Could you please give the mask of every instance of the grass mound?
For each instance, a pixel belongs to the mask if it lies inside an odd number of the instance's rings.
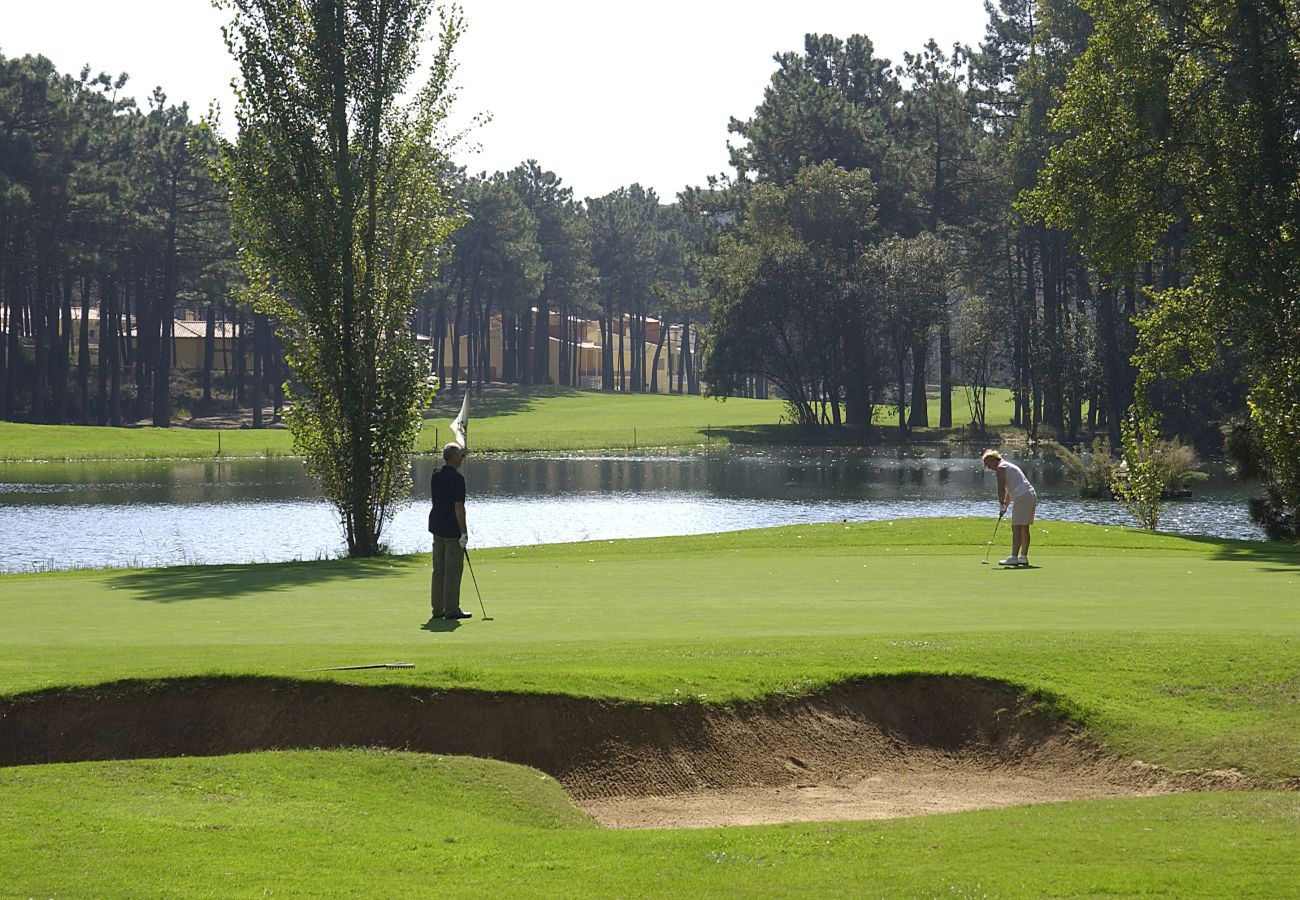
[[[212,758],[74,764],[0,769],[0,793],[7,803],[0,831],[0,880],[17,896],[93,895],[496,896],[893,896],[1286,896],[1300,880],[1300,854],[1295,853],[1300,794],[1203,794],[1058,804],[890,821],[823,823],[704,830],[614,831],[601,829],[569,803],[557,783],[537,770],[465,758],[372,751],[255,753]]]

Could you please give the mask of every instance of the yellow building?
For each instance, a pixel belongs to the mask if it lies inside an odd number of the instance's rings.
[[[578,342],[569,346],[576,355],[577,384],[581,387],[595,389],[601,388],[602,364],[602,337],[599,320],[575,318],[570,319],[568,335],[578,334]],[[669,353],[680,353],[681,325],[669,326],[664,346],[659,355],[657,380],[653,369],[656,346],[663,323],[655,319],[646,319],[646,340],[638,350],[644,358],[647,388],[653,379],[660,394],[669,392]],[[493,316],[489,324],[487,381],[501,380],[503,369],[503,345],[501,316]],[[562,322],[558,314],[552,311],[550,315],[548,364],[550,382],[560,384],[561,327]],[[629,322],[624,322],[622,370],[628,373],[628,380],[638,353]],[[468,336],[460,335],[457,361],[461,379],[468,376]],[[444,338],[445,357],[442,361],[444,379],[450,378],[452,330],[449,325]],[[617,377],[620,368],[618,354],[618,332],[613,335],[613,366],[618,390]]]

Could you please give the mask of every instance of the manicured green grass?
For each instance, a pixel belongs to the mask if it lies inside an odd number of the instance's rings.
[[[816,438],[787,423],[787,407],[781,400],[715,399],[693,396],[603,393],[541,387],[525,390],[495,387],[471,402],[470,445],[479,452],[559,451],[797,443]],[[30,425],[0,422],[0,460],[49,460],[187,458],[236,457],[292,455],[291,433],[282,428],[253,430],[173,429]],[[416,452],[433,452],[452,437],[449,426],[460,405],[446,401],[436,406],[416,444]],[[1004,389],[990,390],[989,426],[1008,423],[1011,413],[1010,392]],[[895,419],[887,408],[876,410],[877,436],[889,440]],[[970,419],[960,388],[954,395],[954,419],[959,424]],[[938,423],[938,395],[929,401],[930,421]],[[944,436],[939,428],[919,431],[916,436]]]
[[[889,821],[821,823],[702,830],[614,831],[598,829],[573,807],[553,780],[532,769],[463,758],[357,751],[270,753],[212,758],[54,765],[1,770],[0,883],[13,896],[339,896],[690,897],[713,896],[1291,896],[1300,882],[1300,794],[1208,794],[1050,805]]]
[[[986,428],[993,430],[1010,425],[1014,412],[1014,399],[1010,388],[989,388],[987,395]],[[952,389],[952,414],[954,426],[960,428],[968,425],[974,417],[964,389],[959,386]],[[940,393],[936,390],[927,392],[927,416],[931,427],[919,430],[923,434],[940,431],[937,427],[940,420]],[[876,406],[873,412],[873,423],[883,428],[897,430],[898,414],[897,406]]]
[[[875,524],[831,524],[668,539],[540,546],[474,552],[475,572],[493,622],[470,621],[451,633],[425,631],[428,567],[424,558],[20,575],[0,577],[0,694],[129,678],[250,674],[635,698],[715,701],[808,689],[855,675],[906,672],[962,673],[1003,679],[1042,693],[1119,753],[1178,768],[1239,768],[1264,777],[1300,776],[1300,553],[1288,546],[1177,537],[1065,523],[1040,523],[1032,556],[1041,568],[1016,572],[980,565],[989,524],[981,520],[917,520]],[[415,669],[313,674],[313,667],[391,661],[413,661]],[[464,606],[478,612],[468,578]]]
[[[246,674],[698,702],[804,691],[851,676],[908,672],[971,674],[1017,682],[1078,720],[1114,752],[1175,768],[1236,768],[1267,779],[1300,775],[1300,551],[1288,546],[1189,538],[1045,521],[1035,529],[1034,570],[1006,571],[980,565],[989,523],[978,519],[794,527],[706,536],[482,550],[473,561],[493,622],[471,620],[452,630],[425,630],[428,564],[419,558],[1,576],[0,695],[131,678]],[[376,751],[265,753],[204,759],[146,760],[0,768],[0,883],[15,896],[118,895],[787,896],[1286,896],[1300,886],[1300,795],[1293,793],[1204,794],[1062,804],[878,822],[624,832],[598,829],[540,772],[493,762]],[[315,667],[399,660],[415,662],[416,669],[310,672]],[[478,608],[467,580],[466,608]]]

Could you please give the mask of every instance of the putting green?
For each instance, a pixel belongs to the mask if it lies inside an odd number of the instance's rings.
[[[529,547],[475,552],[475,569],[493,622],[470,621],[452,631],[425,631],[428,568],[424,558],[23,575],[0,578],[0,693],[9,695],[60,686],[183,676],[251,675],[644,699],[712,702],[810,690],[840,679],[872,673],[924,672],[977,675],[1039,691],[1117,753],[1180,769],[1236,767],[1264,779],[1300,775],[1300,553],[1287,546],[1177,537],[1047,522],[1036,529],[1032,571],[1004,571],[980,565],[988,523],[976,520],[919,520],[890,523],[805,526],[697,537]],[[318,667],[392,661],[412,661],[415,669],[313,672]],[[479,612],[469,580],[465,607]]]
[[[3,576],[0,586],[0,695],[128,679],[246,675],[695,702],[806,692],[839,679],[875,673],[956,673],[1000,679],[1035,691],[1115,753],[1178,769],[1239,769],[1263,781],[1300,775],[1300,553],[1287,546],[1186,538],[1044,521],[1035,531],[1034,570],[1006,571],[980,565],[989,523],[975,519],[796,527],[696,537],[483,550],[473,560],[493,621],[424,630],[428,568],[424,558]],[[1068,803],[896,820],[694,830],[610,831],[597,828],[540,772],[490,761],[352,750],[0,768],[0,883],[17,895],[335,895],[420,893],[457,896],[846,895],[1287,895],[1300,883],[1300,800],[1295,793],[1199,794]],[[319,666],[409,660],[415,669],[312,672]]]

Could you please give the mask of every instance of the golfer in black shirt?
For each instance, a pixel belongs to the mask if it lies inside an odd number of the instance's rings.
[[[464,451],[456,443],[448,443],[443,450],[444,466],[435,471],[431,480],[432,507],[429,518],[429,530],[433,535],[431,608],[433,618],[458,619],[470,618],[472,613],[461,610],[459,599],[461,582],[468,539],[465,508],[466,488],[464,477],[458,471],[464,458]]]

